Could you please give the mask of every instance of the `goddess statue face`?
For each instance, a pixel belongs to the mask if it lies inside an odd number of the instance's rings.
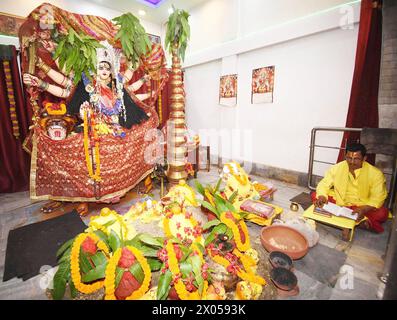
[[[109,63],[104,61],[103,61],[99,63],[97,73],[99,77],[100,80],[105,81],[110,79],[111,75],[111,67]]]

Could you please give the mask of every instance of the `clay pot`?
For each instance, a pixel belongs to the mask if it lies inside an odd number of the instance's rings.
[[[282,252],[278,251],[274,251],[270,253],[269,260],[274,269],[279,267],[284,268],[290,270],[292,269],[292,259],[286,254]]]
[[[298,282],[297,278],[294,273],[287,269],[283,268],[275,268],[270,271],[270,275],[271,279],[277,288],[282,289],[280,290],[288,291],[292,290],[297,287],[297,282]]]
[[[308,249],[308,242],[306,238],[298,231],[290,227],[282,225],[272,225],[261,230],[261,242],[264,247],[268,252],[279,251],[284,253],[294,260],[302,258],[307,253]]]

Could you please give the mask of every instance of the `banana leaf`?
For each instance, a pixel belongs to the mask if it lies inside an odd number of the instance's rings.
[[[129,269],[129,270],[131,273],[137,280],[141,285],[144,279],[144,275],[143,270],[139,262],[135,262]]]
[[[115,281],[115,288],[117,288],[118,287],[123,275],[125,271],[125,269],[124,268],[116,267],[116,271],[114,272],[116,272]]]
[[[107,261],[103,264],[98,266],[86,273],[82,275],[81,280],[82,278],[82,282],[88,283],[94,281],[105,278],[105,274],[106,268],[108,264],[108,261]]]
[[[91,259],[95,265],[96,266],[102,265],[103,264],[107,262],[108,260],[103,252],[97,252],[95,255],[91,256]]]
[[[82,250],[80,250],[79,261],[80,265],[80,269],[82,273],[86,273],[90,271],[93,267],[88,259],[89,259],[87,253],[86,253]]]

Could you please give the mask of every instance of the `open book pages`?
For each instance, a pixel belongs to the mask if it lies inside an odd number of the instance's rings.
[[[353,220],[357,220],[358,216],[356,213],[353,213],[353,210],[346,207],[342,207],[333,203],[330,202],[326,204],[321,208],[324,211],[328,212],[336,216],[345,217]]]

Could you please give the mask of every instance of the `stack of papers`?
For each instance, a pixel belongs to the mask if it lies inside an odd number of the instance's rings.
[[[358,214],[357,213],[353,213],[353,210],[346,207],[342,207],[330,202],[326,204],[321,208],[316,207],[314,211],[316,213],[322,214],[325,215],[335,215],[335,216],[348,218],[353,220],[357,220],[358,216]]]

